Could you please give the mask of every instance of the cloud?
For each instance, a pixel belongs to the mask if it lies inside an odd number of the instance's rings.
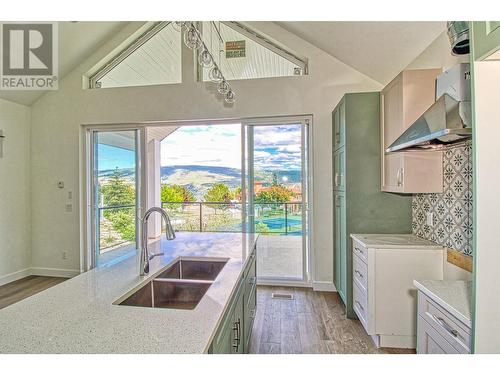
[[[231,124],[229,125],[187,126],[181,127],[164,139],[161,143],[161,165],[190,165],[219,166],[235,168],[241,168],[241,124]]]
[[[187,126],[178,129],[161,142],[161,165],[191,165],[218,166],[236,168],[241,168],[241,124],[236,124],[224,125]],[[255,169],[300,169],[301,163],[301,130],[300,125],[289,125],[285,126],[258,126],[254,128],[254,149]]]

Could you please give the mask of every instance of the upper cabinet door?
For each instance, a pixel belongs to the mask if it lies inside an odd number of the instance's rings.
[[[334,186],[334,190],[341,191],[345,191],[345,148],[341,148],[334,152],[334,181],[333,180]]]
[[[383,128],[381,134],[383,138],[382,146],[384,150],[398,138],[403,132],[402,101],[402,75],[398,75],[381,93],[381,112]]]
[[[435,102],[435,79],[442,71],[438,69],[425,69],[403,71],[381,91],[381,164],[381,190],[388,192],[406,193],[429,192],[436,192],[435,186],[442,186],[442,167],[439,163],[439,156],[431,158],[433,162],[420,166],[416,165],[422,160],[407,153],[397,154],[386,153],[386,149]],[[423,171],[428,171],[425,176],[438,176],[436,177],[419,179],[417,174]],[[419,183],[410,183],[415,181]]]
[[[476,60],[482,60],[489,57],[496,52],[500,50],[500,21],[475,21],[473,24],[473,44],[474,56]],[[498,57],[494,59],[500,59],[500,54]]]
[[[334,150],[336,150],[344,145],[345,141],[345,101],[343,98],[332,113],[333,131],[334,129],[333,140]]]

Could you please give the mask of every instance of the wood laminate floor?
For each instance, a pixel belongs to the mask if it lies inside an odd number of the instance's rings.
[[[307,288],[292,288],[259,286],[257,290],[257,312],[250,345],[250,353],[269,354],[290,354],[297,353],[320,354],[391,354],[413,354],[415,350],[401,349],[377,349],[359,321],[346,318],[345,309],[337,293],[327,292],[315,292]],[[293,300],[271,299],[272,292],[279,293],[291,293],[295,296]]]
[[[67,280],[67,278],[39,276],[29,276],[22,279],[0,286],[0,309],[8,306],[24,299]]]

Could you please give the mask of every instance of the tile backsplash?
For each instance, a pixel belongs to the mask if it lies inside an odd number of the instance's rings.
[[[472,257],[472,240],[473,230],[472,217],[473,197],[472,190],[473,186],[472,151],[472,141],[467,141],[448,146],[443,150],[443,172],[444,188],[442,194],[414,194],[412,202],[412,227],[413,233],[420,237],[433,241],[439,244],[459,251]],[[427,212],[433,212],[433,226],[427,225]]]

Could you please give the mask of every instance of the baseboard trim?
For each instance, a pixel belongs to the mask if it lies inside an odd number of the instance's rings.
[[[43,276],[58,277],[65,277],[69,278],[74,277],[80,274],[80,270],[66,269],[48,268],[38,267],[34,267],[30,269],[31,271],[31,275]]]
[[[311,288],[311,283],[304,281],[281,280],[262,279],[258,279],[257,281],[257,285],[268,286],[275,286],[292,287],[296,287]]]
[[[312,286],[314,291],[320,291],[333,292],[337,292],[337,290],[335,286],[332,282],[316,281],[317,282],[313,282]]]
[[[3,276],[0,276],[0,286],[6,284],[16,281],[23,278],[31,275],[31,270],[30,268],[26,268]]]

